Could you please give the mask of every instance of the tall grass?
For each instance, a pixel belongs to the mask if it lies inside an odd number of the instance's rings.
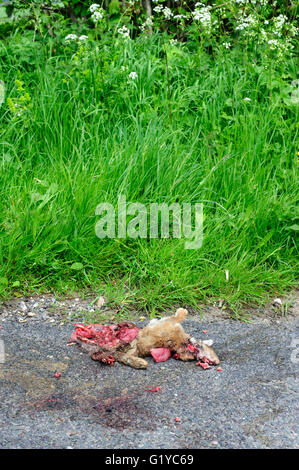
[[[133,41],[108,41],[99,49],[92,43],[79,51],[73,45],[54,52],[50,42],[27,42],[17,34],[2,45],[0,61],[1,78],[5,82],[7,96],[13,98],[20,96],[15,80],[24,81],[23,89],[31,95],[31,106],[19,116],[11,112],[5,102],[1,107],[0,234],[0,293],[5,296],[12,292],[50,290],[69,293],[86,288],[105,293],[120,304],[132,302],[152,311],[175,303],[197,305],[201,302],[223,298],[236,310],[242,303],[263,302],[274,292],[283,292],[296,284],[297,252],[295,243],[297,186],[296,107],[286,105],[284,90],[295,73],[295,63],[289,63],[275,71],[264,68],[261,57],[256,63],[250,52],[236,49],[228,52],[220,50],[212,56],[201,50],[191,51],[188,47],[164,45],[160,36],[140,37]],[[184,239],[100,240],[95,236],[95,208],[100,202],[108,201],[115,205],[119,194],[124,194],[128,200],[148,204],[152,202],[204,202],[204,236],[202,249],[184,250]],[[127,78],[132,70],[138,73],[138,79],[134,81]],[[168,57],[169,87],[166,72],[165,49]],[[73,269],[76,261],[84,266],[79,270]]]

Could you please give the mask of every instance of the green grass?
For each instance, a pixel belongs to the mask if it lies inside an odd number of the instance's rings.
[[[220,50],[212,56],[200,50],[167,46],[169,69],[170,91],[167,87],[164,45],[158,36],[117,43],[109,40],[98,50],[90,43],[90,53],[78,52],[78,61],[73,57],[75,46],[60,48],[49,40],[45,43],[17,34],[3,43],[0,52],[0,78],[6,83],[6,96],[15,99],[29,92],[32,106],[20,116],[13,116],[6,102],[1,106],[0,219],[0,292],[2,296],[48,290],[66,293],[89,289],[95,292],[105,292],[111,301],[153,311],[176,304],[193,306],[223,297],[235,313],[246,303],[263,303],[274,293],[282,293],[295,286],[298,266],[295,236],[298,168],[296,143],[297,133],[297,108],[288,102],[289,84],[295,76],[295,62],[264,69],[262,58],[238,48],[226,53]],[[184,250],[184,240],[166,239],[134,240],[130,239],[100,240],[95,236],[95,207],[105,200],[116,206],[118,194],[125,194],[128,200],[148,204],[152,202],[204,202],[204,236],[202,249]],[[128,84],[128,74],[132,71],[138,72],[138,81]],[[15,79],[23,80],[24,92],[18,91]],[[74,262],[82,263],[84,269],[71,269]],[[225,276],[225,270],[229,270],[229,282]]]

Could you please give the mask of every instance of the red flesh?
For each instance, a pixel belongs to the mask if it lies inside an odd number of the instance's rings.
[[[75,331],[71,334],[70,342],[84,343],[90,346],[98,347],[100,349],[91,355],[92,359],[97,360],[109,365],[113,365],[115,361],[115,357],[113,356],[112,352],[116,350],[119,346],[130,343],[138,336],[139,328],[132,323],[126,322],[108,325],[96,324],[85,325],[81,324],[75,324]]]
[[[109,325],[93,324],[89,325],[75,324],[75,330],[71,336],[71,342],[76,342],[77,340],[88,343],[92,342],[93,343],[101,347],[108,348],[114,347],[121,343],[127,344],[134,340],[139,332],[139,328],[132,324],[125,322],[114,325]]]
[[[153,392],[157,392],[162,389],[160,388],[162,387],[158,386],[157,387],[150,389],[145,389],[145,391]]]
[[[201,362],[200,360],[195,364],[198,366],[202,367],[204,369],[210,369],[211,367],[208,363],[204,362]]]
[[[163,362],[167,360],[171,357],[171,353],[169,349],[167,348],[154,348],[150,350],[150,352],[156,363],[157,362]]]

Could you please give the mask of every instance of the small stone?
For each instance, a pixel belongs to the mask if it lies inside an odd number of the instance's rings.
[[[211,445],[218,446],[219,444],[219,442],[215,440],[216,441],[211,441]]]
[[[19,308],[20,308],[22,312],[26,312],[28,309],[28,308],[23,300],[20,304]]]
[[[276,298],[275,300],[274,298],[273,304],[274,306],[278,306],[280,307],[282,306],[282,302],[280,298]]]
[[[28,317],[32,317],[36,316],[36,313],[32,312],[28,312],[27,315]]]

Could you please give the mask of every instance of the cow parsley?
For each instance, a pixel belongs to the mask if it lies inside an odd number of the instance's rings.
[[[203,29],[207,30],[211,30],[212,24],[212,18],[210,10],[212,8],[209,6],[201,6],[204,5],[200,3],[196,3],[196,8],[192,14],[194,19],[194,20],[199,22]]]
[[[78,40],[78,36],[75,34],[68,34],[65,38],[65,42],[69,43],[69,42]]]
[[[121,36],[125,39],[131,38],[130,37],[130,31],[124,24],[122,27],[117,30],[120,35]]]

